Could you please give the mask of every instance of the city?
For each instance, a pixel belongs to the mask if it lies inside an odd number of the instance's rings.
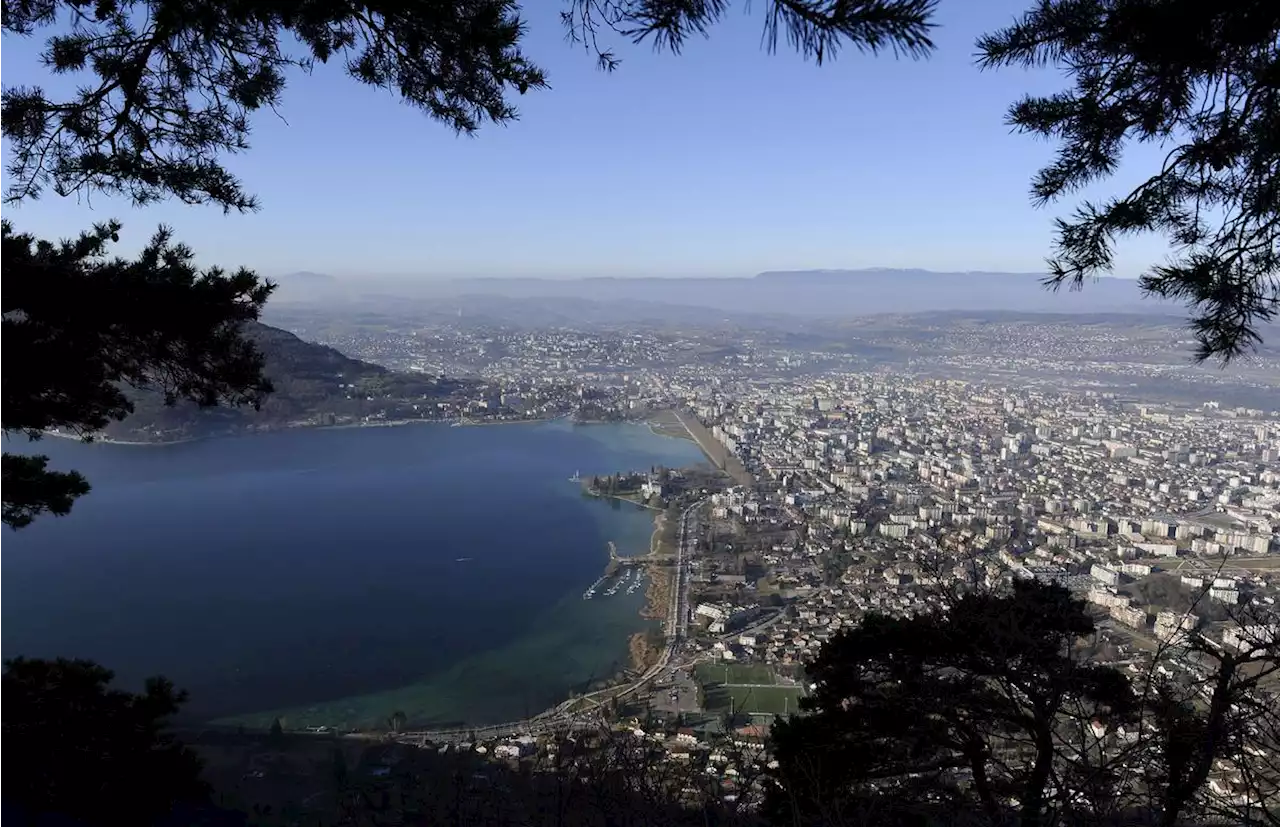
[[[679,506],[681,517],[671,557],[661,564],[675,582],[663,627],[667,643],[656,662],[609,688],[573,698],[528,720],[493,726],[392,734],[405,745],[478,752],[515,765],[545,761],[570,737],[583,743],[610,731],[657,748],[654,760],[692,766],[734,805],[749,808],[760,800],[770,726],[777,717],[796,712],[809,690],[804,667],[840,630],[854,628],[868,612],[904,618],[941,607],[947,595],[968,589],[996,590],[1019,579],[1061,584],[1086,602],[1099,627],[1090,657],[1139,676],[1155,668],[1193,684],[1209,674],[1204,656],[1179,642],[1192,634],[1226,652],[1276,644],[1280,575],[1280,411],[1200,399],[1146,401],[1100,382],[1073,387],[1082,356],[1041,347],[1034,379],[937,377],[946,368],[842,370],[824,355],[746,345],[733,355],[716,354],[714,342],[615,334],[608,349],[596,333],[547,332],[504,341],[504,355],[478,379],[479,397],[459,404],[458,416],[528,419],[568,416],[631,419],[698,441],[721,478],[690,483],[677,474],[645,486],[647,502]],[[1227,761],[1212,771],[1207,795],[1246,804],[1240,769]],[[1106,367],[1125,376],[1162,369],[1116,358]],[[752,746],[749,759],[729,760],[721,746],[726,739]],[[1097,741],[1123,745],[1134,733],[1100,728]],[[1259,383],[1274,382],[1275,366],[1254,365]],[[618,363],[593,358],[607,348]]]

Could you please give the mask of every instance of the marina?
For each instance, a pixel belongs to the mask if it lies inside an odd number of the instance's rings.
[[[598,579],[584,592],[583,597],[584,600],[590,600],[595,596],[596,592],[609,577],[609,575],[607,574],[602,576]]]
[[[645,577],[644,571],[638,568],[625,567],[620,576],[615,576],[615,572],[608,572],[589,586],[583,594],[583,600],[592,600],[599,592],[606,596],[614,596],[620,591],[628,595],[633,594],[640,589],[643,584]]]
[[[627,582],[630,578],[632,571],[628,568],[624,573],[622,577],[618,578],[610,588],[605,593],[606,596],[611,596],[617,593]]]

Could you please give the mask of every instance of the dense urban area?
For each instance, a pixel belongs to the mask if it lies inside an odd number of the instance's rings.
[[[292,424],[380,424],[417,419],[477,422],[559,418],[644,421],[661,433],[697,441],[713,466],[582,481],[587,493],[634,499],[661,510],[662,542],[640,566],[614,565],[583,597],[600,600],[649,576],[664,635],[625,672],[527,720],[439,731],[394,719],[384,733],[351,733],[361,773],[398,790],[421,786],[425,764],[449,755],[475,762],[476,783],[497,783],[491,773],[565,766],[566,757],[614,752],[644,762],[644,775],[669,792],[750,813],[763,800],[775,719],[795,712],[813,687],[805,671],[824,643],[871,612],[900,618],[941,608],[950,595],[1030,580],[1060,584],[1085,601],[1098,626],[1086,653],[1090,661],[1119,667],[1136,681],[1157,674],[1194,692],[1211,676],[1215,656],[1276,647],[1280,562],[1280,372],[1265,360],[1238,363],[1227,371],[1169,357],[1184,340],[1173,326],[1135,329],[1115,320],[1041,326],[1031,318],[981,323],[964,320],[891,321],[904,332],[879,353],[795,344],[777,331],[695,334],[598,328],[529,330],[457,320],[412,331],[338,331],[298,314],[286,326],[356,357],[406,371],[458,379],[448,395],[426,403],[369,396],[361,413],[300,420]],[[1229,814],[1275,807],[1276,780],[1229,758],[1215,761],[1200,795]],[[1141,763],[1140,732],[1094,718],[1081,748]],[[1274,771],[1277,742],[1254,743]],[[1255,692],[1275,706],[1274,682],[1260,681]],[[1271,405],[1234,404],[1241,388]]]

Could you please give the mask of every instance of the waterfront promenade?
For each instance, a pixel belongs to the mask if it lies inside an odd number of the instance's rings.
[[[729,475],[735,484],[748,487],[753,486],[754,481],[751,475],[736,456],[716,440],[709,430],[690,412],[675,407],[672,411],[689,434],[708,457],[714,466]]]

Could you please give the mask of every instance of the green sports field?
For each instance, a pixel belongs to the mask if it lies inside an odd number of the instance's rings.
[[[799,687],[726,686],[717,685],[708,687],[706,691],[707,709],[719,712],[733,711],[738,713],[757,714],[785,714],[798,711],[798,701],[804,694]]]
[[[701,664],[696,667],[696,675],[699,682],[705,685],[726,684],[775,685],[779,683],[771,667],[761,664]]]
[[[707,709],[719,712],[730,711],[752,714],[785,714],[797,711],[798,701],[804,694],[802,688],[779,679],[772,667],[762,664],[706,663],[697,666],[695,672],[698,682],[703,686]]]

